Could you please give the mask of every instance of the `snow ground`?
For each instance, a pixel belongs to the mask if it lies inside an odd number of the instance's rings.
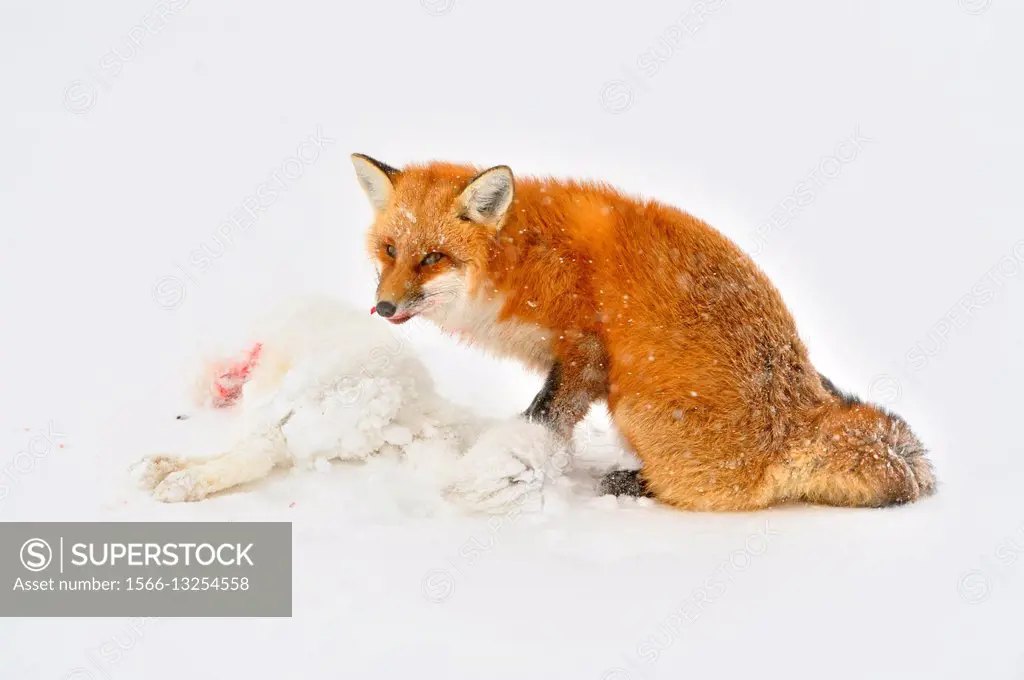
[[[431,677],[646,679],[679,677],[900,678],[1024,678],[1020,633],[1024,588],[1024,511],[1020,417],[1024,232],[1017,211],[1024,133],[1019,78],[1024,7],[1006,0],[759,2],[740,0],[648,3],[434,0],[348,4],[115,0],[93,4],[7,0],[0,12],[3,105],[0,112],[0,316],[4,325],[0,383],[0,520],[291,520],[294,524],[294,616],[279,620],[0,619],[0,677],[21,679]],[[819,368],[837,383],[900,411],[931,447],[942,485],[938,496],[910,507],[880,511],[792,507],[754,514],[704,515],[582,497],[539,514],[491,519],[425,511],[404,471],[383,465],[277,475],[264,486],[191,505],[162,506],[129,487],[125,467],[143,453],[213,440],[213,432],[167,419],[192,340],[291,293],[320,290],[369,308],[374,279],[361,242],[370,214],[347,160],[354,150],[394,163],[434,157],[509,164],[516,172],[598,177],[690,209],[751,251],[784,292]],[[541,380],[425,331],[416,346],[446,397],[498,418],[526,406]],[[278,188],[272,205],[219,251],[213,237],[261,186]],[[592,454],[613,456],[596,415]],[[191,260],[204,244],[218,256]]]

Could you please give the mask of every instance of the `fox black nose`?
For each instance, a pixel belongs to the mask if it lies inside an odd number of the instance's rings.
[[[392,317],[396,311],[396,305],[387,301],[379,301],[376,306],[376,310],[379,315],[386,318]]]

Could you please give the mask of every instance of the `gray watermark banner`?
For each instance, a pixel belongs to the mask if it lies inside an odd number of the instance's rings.
[[[292,524],[277,522],[205,522],[57,523],[0,523],[0,617],[108,617],[112,616],[203,617],[291,617],[292,610]]]

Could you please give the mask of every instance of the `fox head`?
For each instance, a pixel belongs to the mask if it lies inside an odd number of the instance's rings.
[[[463,298],[485,271],[490,252],[507,217],[514,193],[514,178],[508,166],[497,166],[478,173],[471,167],[439,163],[409,166],[400,170],[361,154],[353,154],[352,159],[358,179],[375,212],[367,242],[368,250],[378,272],[376,311],[393,323],[402,323],[419,314],[437,315]]]

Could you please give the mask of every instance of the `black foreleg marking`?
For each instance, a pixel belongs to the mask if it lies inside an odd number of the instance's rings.
[[[549,372],[544,384],[523,415],[530,420],[549,424],[552,420],[551,407],[561,382],[561,364],[556,361]]]

